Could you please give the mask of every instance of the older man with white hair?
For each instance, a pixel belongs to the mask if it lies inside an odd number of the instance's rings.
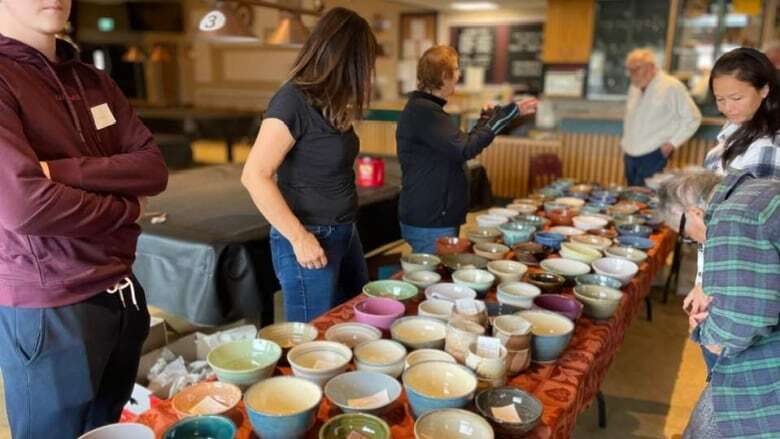
[[[650,177],[664,169],[668,159],[675,149],[687,141],[697,130],[701,122],[701,113],[691,98],[685,86],[675,78],[658,69],[654,52],[650,49],[636,49],[628,54],[625,64],[631,83],[628,93],[621,146],[624,152],[624,168],[626,178],[630,186],[644,186],[646,178]]]

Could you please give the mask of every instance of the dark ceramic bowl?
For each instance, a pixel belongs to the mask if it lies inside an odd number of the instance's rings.
[[[573,297],[560,294],[544,294],[536,297],[533,302],[535,306],[547,310],[559,313],[574,321],[579,318],[582,313],[583,305]]]
[[[472,268],[485,269],[489,260],[481,256],[469,253],[459,253],[455,254],[451,254],[442,256],[442,263],[451,273],[458,270],[466,268]]]
[[[618,236],[618,232],[613,229],[609,228],[605,229],[591,229],[586,232],[588,233],[597,236],[604,237],[609,239],[613,239]]]
[[[545,294],[557,294],[562,290],[566,282],[564,277],[557,274],[546,272],[538,272],[536,273],[528,273],[526,276],[526,281],[531,284],[537,286]]]
[[[539,266],[540,262],[544,259],[544,257],[540,257],[533,253],[527,251],[519,250],[514,251],[514,256],[515,260],[525,265],[530,267],[534,267]]]
[[[472,244],[470,240],[464,238],[452,237],[439,237],[436,242],[438,255],[447,255],[463,253],[467,252],[471,247]]]
[[[475,397],[475,404],[480,414],[488,420],[498,434],[514,438],[520,437],[531,431],[538,425],[543,411],[543,407],[539,400],[530,394],[515,387],[505,386],[484,390]],[[493,408],[507,407],[513,405],[521,422],[508,422],[493,416]]]

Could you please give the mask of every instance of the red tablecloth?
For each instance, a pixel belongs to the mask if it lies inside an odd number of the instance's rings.
[[[595,397],[618,348],[622,342],[626,329],[641,308],[645,297],[650,292],[651,282],[673,248],[676,234],[665,228],[651,237],[655,243],[655,247],[648,251],[649,258],[641,265],[639,273],[623,290],[625,294],[622,302],[611,319],[604,321],[595,321],[583,316],[577,321],[573,337],[565,352],[554,364],[542,365],[533,363],[529,369],[513,379],[508,383],[530,392],[542,402],[544,409],[541,424],[527,437],[534,438],[570,438],[573,432],[577,416]],[[391,427],[394,438],[413,438],[413,419],[404,394],[400,401],[384,418]],[[312,322],[319,330],[321,338],[331,325],[352,320],[354,304],[366,298],[359,296],[335,308]],[[160,437],[167,427],[177,420],[168,401],[164,401],[153,409],[141,415],[136,421],[152,426]],[[317,424],[310,432],[309,437],[316,438],[319,429],[325,421],[339,412],[324,399],[319,411]],[[240,429],[236,439],[255,438],[248,420],[241,410],[233,416]],[[407,313],[416,313],[417,303],[411,303]],[[279,368],[278,374],[291,374],[289,368]]]

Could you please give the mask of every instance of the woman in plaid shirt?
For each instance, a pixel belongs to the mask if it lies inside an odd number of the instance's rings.
[[[661,208],[670,216],[686,215],[685,234],[700,243],[706,241],[703,287],[708,297],[708,309],[696,316],[692,337],[715,357],[710,382],[703,392],[684,433],[683,439],[734,437],[743,438],[779,438],[780,432],[780,179],[757,179],[751,170],[722,177],[711,172],[694,172],[671,177],[660,188]]]

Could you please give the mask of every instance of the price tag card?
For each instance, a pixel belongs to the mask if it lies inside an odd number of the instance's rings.
[[[386,389],[373,395],[367,397],[354,399],[349,399],[347,402],[350,407],[356,408],[360,408],[379,407],[384,405],[390,402],[387,390]]]
[[[507,406],[499,407],[492,407],[491,410],[493,416],[498,419],[505,422],[516,423],[521,423],[522,421],[513,403]]]
[[[500,354],[500,350],[501,342],[498,338],[493,337],[489,337],[479,336],[477,342],[477,355],[484,358],[489,359],[494,359],[499,358]]]

